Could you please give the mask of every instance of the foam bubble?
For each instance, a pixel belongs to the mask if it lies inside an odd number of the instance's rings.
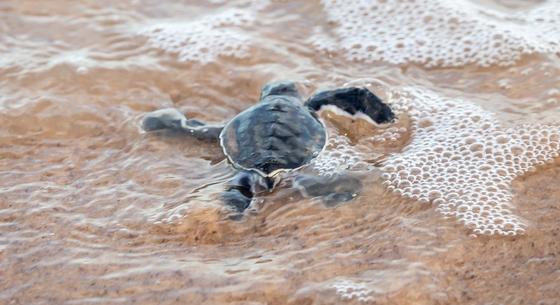
[[[486,6],[482,7],[468,0],[420,0],[400,1],[322,0],[328,19],[338,24],[334,30],[337,39],[325,39],[324,31],[315,29],[315,36],[310,40],[318,49],[327,51],[340,50],[351,60],[376,61],[384,61],[395,64],[417,63],[429,66],[441,66],[448,67],[475,64],[482,66],[497,65],[510,65],[524,55],[535,53],[553,53],[560,52],[560,12],[557,0],[544,3],[530,9],[510,13],[490,9]]]
[[[140,32],[140,34],[147,37],[150,44],[155,47],[171,53],[177,54],[179,61],[193,61],[203,63],[208,63],[213,61],[219,56],[227,56],[239,58],[246,57],[249,53],[249,47],[250,37],[242,32],[235,29],[237,27],[252,25],[255,19],[254,13],[250,10],[230,9],[214,15],[208,15],[196,20],[187,22],[163,22],[143,28]]]
[[[474,104],[465,101],[448,99],[426,90],[415,88],[404,88],[393,102],[398,105],[407,105],[412,121],[412,140],[402,153],[393,154],[386,161],[383,167],[385,184],[389,188],[404,196],[423,202],[432,202],[437,205],[437,211],[446,216],[454,217],[478,234],[494,235],[513,235],[524,232],[526,226],[520,218],[512,213],[512,180],[537,166],[549,161],[558,156],[560,151],[560,126],[531,126],[527,125],[506,129],[502,128],[493,114]]]
[[[322,176],[332,176],[347,171],[358,171],[369,170],[381,163],[381,159],[386,155],[386,151],[396,147],[402,147],[402,143],[406,140],[403,135],[408,133],[408,129],[401,124],[405,123],[398,121],[390,125],[385,124],[381,125],[375,124],[371,124],[371,119],[364,119],[359,116],[352,116],[345,114],[339,114],[339,111],[333,112],[320,111],[320,115],[326,118],[325,122],[329,135],[326,147],[310,164],[315,173]]]
[[[372,300],[373,290],[365,283],[361,282],[356,282],[352,280],[348,279],[343,279],[345,280],[340,280],[332,284],[332,288],[334,288],[339,296],[344,300],[349,300],[356,299],[361,302],[367,302]]]
[[[346,136],[335,134],[330,134],[325,150],[316,158],[312,161],[310,165],[317,174],[323,176],[331,176],[348,170],[367,169],[370,165],[363,160],[367,160],[367,155],[354,147]]]

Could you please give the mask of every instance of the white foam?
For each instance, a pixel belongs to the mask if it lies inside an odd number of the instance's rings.
[[[353,148],[346,137],[334,134],[335,135],[330,135],[326,146],[319,156],[313,160],[310,165],[316,172],[318,175],[325,176],[331,176],[349,170],[360,167],[366,166],[363,160],[367,159],[363,153]]]
[[[248,56],[249,50],[250,37],[246,34],[236,28],[253,24],[255,17],[253,11],[249,10],[234,9],[230,9],[213,15],[208,15],[192,21],[185,22],[167,21],[148,26],[140,30],[140,34],[147,37],[150,44],[155,47],[171,53],[177,54],[179,61],[191,61],[203,63],[208,63],[214,61],[219,56],[226,56],[240,58]]]
[[[402,138],[408,131],[397,118],[394,123],[378,124],[362,112],[352,115],[334,106],[328,105],[322,107],[319,113],[324,119],[328,132],[328,140],[325,148],[318,157],[311,162],[311,166],[317,175],[330,176],[346,171],[354,171],[369,170],[377,164],[384,155],[384,150],[402,146]]]
[[[337,133],[333,129],[329,129],[329,137],[325,149],[320,153],[318,157],[311,161],[310,166],[317,175],[329,177],[335,175],[349,171],[367,171],[372,169],[376,164],[375,160],[383,157],[382,153],[367,148],[370,143],[377,143],[378,145],[387,145],[397,138],[392,129],[387,131],[381,135],[375,135],[364,139],[359,143],[352,143],[347,135]]]
[[[437,210],[445,216],[454,217],[478,234],[491,234],[512,235],[524,232],[526,226],[520,218],[513,214],[511,181],[537,166],[549,161],[558,156],[560,151],[560,126],[523,126],[507,129],[502,128],[493,114],[472,103],[445,98],[432,92],[416,88],[404,88],[400,94],[395,94],[393,102],[400,109],[406,109],[412,120],[412,140],[402,153],[393,154],[386,161],[382,169],[386,187],[406,197],[423,202],[431,202],[437,205]]]
[[[393,295],[408,291],[420,289],[427,294],[434,292],[432,289],[438,285],[434,283],[432,274],[423,264],[416,262],[409,262],[405,260],[393,260],[388,263],[379,261],[379,266],[384,266],[380,269],[375,269],[364,271],[358,276],[350,278],[346,277],[337,278],[332,281],[329,286],[344,301],[353,301],[352,304],[359,302],[370,304],[387,303],[387,297]]]
[[[373,290],[369,286],[368,284],[361,282],[357,282],[349,279],[345,279],[336,282],[332,284],[332,288],[334,288],[336,292],[343,300],[347,301],[355,299],[361,302],[368,302],[374,299],[370,296],[373,294]]]
[[[448,67],[475,64],[482,66],[497,65],[510,65],[524,55],[535,53],[553,53],[560,52],[560,1],[552,0],[512,14],[480,6],[470,0],[410,0],[406,1],[388,0],[322,0],[328,19],[338,25],[334,28],[335,38],[326,38],[326,30],[314,29],[315,36],[310,40],[318,49],[331,52],[335,50],[342,51],[348,59],[371,62],[383,61],[395,64],[417,63],[429,66],[441,66]]]

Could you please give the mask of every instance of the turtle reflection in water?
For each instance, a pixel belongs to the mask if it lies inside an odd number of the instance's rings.
[[[222,197],[225,203],[241,214],[248,207],[257,194],[272,190],[279,180],[282,173],[293,171],[306,165],[321,153],[326,144],[327,133],[325,127],[316,114],[323,106],[334,106],[351,115],[364,114],[377,123],[386,123],[394,120],[394,115],[390,108],[367,89],[354,87],[325,91],[316,94],[304,102],[293,82],[284,81],[270,83],[264,86],[257,104],[240,113],[224,125],[210,125],[195,119],[189,119],[177,110],[172,108],[158,110],[147,114],[143,119],[142,126],[145,131],[171,130],[189,135],[201,139],[218,141],[231,165],[240,172],[227,183]],[[322,197],[328,205],[351,200],[361,189],[361,183],[359,179],[350,175],[339,175],[331,178],[310,176],[301,174],[294,179],[306,196]]]

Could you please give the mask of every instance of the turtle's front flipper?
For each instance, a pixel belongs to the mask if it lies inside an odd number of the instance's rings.
[[[167,109],[162,109],[151,112],[145,115],[142,122],[142,128],[146,131],[171,130],[191,135],[198,139],[215,139],[217,140],[223,128],[221,125],[207,125],[206,123],[193,119],[188,119],[180,112],[176,109],[172,108],[165,108]]]
[[[255,172],[247,171],[241,171],[227,183],[225,191],[222,196],[225,203],[233,208],[240,214],[249,207],[253,199],[257,193],[270,189],[273,186],[267,180],[259,175]]]
[[[348,174],[340,174],[328,177],[322,176],[300,175],[295,177],[294,186],[301,191],[304,196],[309,197],[321,197],[327,207],[335,206],[343,202],[349,201],[356,197],[362,190],[362,183],[358,177]]]
[[[320,92],[311,97],[306,101],[305,105],[314,111],[318,111],[324,106],[332,105],[351,115],[362,113],[366,115],[377,123],[386,123],[392,121],[394,118],[394,114],[391,109],[376,96],[366,88],[348,87],[350,88],[344,88]]]

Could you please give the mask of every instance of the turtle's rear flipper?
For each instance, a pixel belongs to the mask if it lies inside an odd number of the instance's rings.
[[[225,192],[223,193],[222,198],[224,200],[225,204],[233,208],[238,213],[229,218],[237,219],[241,217],[243,212],[249,207],[256,194],[271,188],[272,184],[267,179],[262,177],[255,172],[247,171],[241,171],[227,183]]]
[[[306,106],[315,111],[319,111],[323,106],[334,106],[351,115],[362,113],[366,115],[377,123],[386,123],[392,121],[395,116],[389,106],[384,103],[375,95],[366,88],[349,87],[320,92],[314,95],[307,100],[305,104]]]
[[[199,139],[217,140],[224,126],[208,125],[206,123],[193,119],[188,119],[180,112],[176,109],[172,108],[166,108],[151,112],[145,115],[142,121],[142,128],[146,131],[150,131],[169,130],[187,134]]]
[[[304,196],[309,197],[320,197],[327,207],[332,207],[344,202],[349,201],[356,197],[361,192],[362,184],[358,177],[346,174],[330,176],[328,177],[321,176],[301,175],[297,176],[294,181],[294,186],[301,191]]]

